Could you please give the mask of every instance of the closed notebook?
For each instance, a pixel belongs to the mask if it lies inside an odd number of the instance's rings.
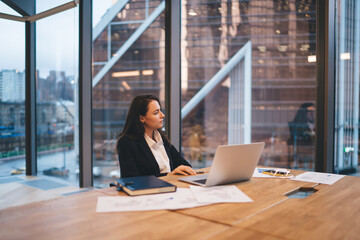
[[[126,193],[132,196],[150,194],[161,193],[172,192],[176,191],[176,186],[158,178],[154,176],[141,176],[139,177],[138,177],[121,178],[117,180],[118,183]]]

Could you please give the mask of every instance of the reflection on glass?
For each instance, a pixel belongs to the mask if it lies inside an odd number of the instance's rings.
[[[165,47],[164,12],[165,4],[160,1],[132,1],[115,1],[107,11],[102,11],[103,15],[94,27],[93,46],[93,117],[93,140],[94,166],[102,173],[94,178],[94,186],[105,187],[113,178],[120,177],[118,159],[115,150],[116,140],[124,125],[127,111],[131,100],[136,96],[142,94],[151,94],[159,97],[163,106],[165,101],[165,76],[164,69]],[[99,15],[94,7],[92,15]],[[94,1],[94,5],[103,1]],[[102,29],[97,33],[95,29]]]
[[[315,138],[315,105],[312,103],[303,103],[298,110],[293,120],[289,122],[290,137],[287,142],[289,147],[289,166],[292,166],[292,168],[296,168],[300,166],[307,169],[313,169],[307,165],[313,165],[314,150]]]
[[[335,172],[338,173],[349,174],[358,172],[359,160],[358,146],[359,142],[359,86],[360,74],[359,72],[360,52],[359,48],[360,44],[360,26],[359,22],[360,6],[360,2],[355,0],[338,0],[336,6],[336,25],[336,65],[335,108],[335,130],[334,134],[335,138],[334,144]]]
[[[0,30],[2,34],[0,38],[0,177],[21,174],[25,174],[25,73],[24,69],[25,59],[25,41],[25,27],[24,23],[17,22],[8,20],[0,19]],[[19,15],[1,2],[0,5],[0,12],[15,15]]]
[[[78,9],[74,8],[40,20],[36,24],[36,34],[37,44],[36,48],[37,84],[37,117],[37,147],[38,169],[38,173],[63,179],[72,183],[78,186],[78,142],[75,141],[77,132],[77,100],[76,89],[78,74]],[[50,2],[38,0],[36,5],[38,12],[54,7]],[[62,1],[57,1],[58,5],[62,4]]]
[[[303,103],[314,103],[316,98],[316,62],[308,57],[316,55],[316,1],[276,1],[272,0],[256,1],[208,1],[202,0],[190,1],[182,0],[182,20],[181,52],[182,104],[183,108],[194,98],[219,71],[227,68],[227,64],[250,40],[251,44],[251,90],[247,91],[242,77],[247,67],[241,67],[246,58],[238,60],[239,67],[233,69],[200,101],[192,109],[182,120],[182,149],[186,159],[191,159],[193,166],[202,167],[207,166],[211,163],[216,147],[221,144],[227,144],[264,141],[266,145],[259,164],[282,167],[313,169],[314,155],[314,142],[308,145],[306,154],[299,154],[297,142],[287,141],[292,136],[288,125],[294,118],[297,111]],[[250,133],[250,139],[244,138],[235,139],[230,135],[246,131]],[[250,93],[251,99],[249,104],[241,98]],[[251,126],[246,126],[246,118],[251,118]],[[245,120],[244,122],[234,120],[234,115]],[[251,106],[251,113],[246,112],[247,105]],[[238,93],[232,96],[235,87]],[[196,132],[193,127],[203,129]]]

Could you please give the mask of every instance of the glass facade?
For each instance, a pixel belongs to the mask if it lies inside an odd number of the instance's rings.
[[[184,155],[197,167],[209,166],[216,148],[219,144],[236,144],[261,141],[267,143],[259,164],[272,166],[307,169],[314,169],[315,143],[315,130],[316,70],[316,0],[302,1],[259,0],[251,1],[188,1],[182,0],[182,35],[181,39],[182,65],[181,75],[182,79],[182,107],[188,109],[182,116],[182,146]],[[245,65],[248,57],[239,57],[235,56],[246,48],[250,43],[250,66]],[[211,83],[223,69],[227,69],[226,75],[215,86]],[[205,95],[200,92],[207,87],[211,88]],[[236,59],[235,67],[229,63]],[[197,102],[191,102],[192,98],[197,98]]]
[[[161,1],[137,1],[116,1],[104,14],[97,24],[93,26],[93,89],[92,93],[93,99],[93,164],[101,171],[100,175],[94,178],[94,186],[108,186],[108,182],[120,176],[118,160],[115,149],[117,136],[121,133],[124,124],[127,111],[131,101],[135,96],[143,94],[152,94],[158,96],[163,107],[165,103],[165,28],[164,15],[165,3]],[[100,2],[94,1],[93,11],[97,10],[96,5]]]
[[[25,174],[25,73],[24,69],[25,61],[25,24],[20,22],[16,22],[4,19],[0,19],[0,27],[2,34],[0,38],[0,177],[18,174]],[[0,12],[17,16],[20,16],[16,12],[0,1]]]
[[[37,41],[36,49],[37,83],[36,89],[37,105],[37,149],[38,173],[46,175],[60,178],[78,185],[78,176],[79,172],[78,163],[78,143],[76,140],[78,116],[77,111],[77,98],[78,60],[78,9],[74,8],[40,20],[36,22],[36,37]],[[54,7],[55,2],[48,3],[48,1],[38,0],[36,3],[38,13]],[[56,6],[66,3],[68,1],[57,1]]]
[[[316,76],[316,0],[253,0],[249,1],[211,0],[181,0],[181,104],[181,153],[196,168],[210,165],[216,148],[220,144],[231,144],[264,141],[266,145],[259,164],[263,165],[313,170],[315,154]],[[93,173],[95,186],[104,187],[120,174],[115,146],[117,137],[122,130],[130,101],[138,94],[153,94],[159,96],[164,108],[165,104],[165,1],[155,0],[93,0],[92,108],[93,112]],[[78,7],[40,20],[36,22],[37,108],[37,152],[39,173],[60,177],[72,182],[78,182],[78,102],[77,98],[78,58]],[[336,0],[336,49],[335,70],[336,74],[334,159],[335,173],[352,173],[358,170],[359,72],[359,4],[354,0]],[[24,77],[25,29],[24,23],[0,19],[0,29],[8,36],[0,38],[0,119],[1,143],[0,176],[9,175],[12,169],[16,173],[22,173],[25,165],[25,82]],[[64,0],[54,1],[36,0],[38,13],[68,2]],[[0,12],[19,15],[0,1]]]
[[[335,57],[336,55],[335,96],[335,101],[334,156],[335,172],[340,173],[352,173],[357,172],[359,163],[359,98],[359,85],[360,63],[359,59],[360,51],[359,47],[360,43],[360,5],[359,1],[353,0],[338,0],[336,3],[336,16],[335,20],[336,38],[335,37],[336,50]]]

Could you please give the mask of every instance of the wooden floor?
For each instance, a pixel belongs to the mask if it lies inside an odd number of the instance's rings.
[[[24,204],[52,199],[57,198],[63,197],[85,191],[92,190],[85,188],[81,188],[71,185],[71,183],[55,178],[44,176],[36,176],[14,175],[15,176],[0,177],[0,210],[3,209],[15,206],[19,206]]]

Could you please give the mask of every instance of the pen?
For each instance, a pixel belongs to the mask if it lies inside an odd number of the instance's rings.
[[[288,176],[290,172],[288,171],[285,172],[280,170],[279,172],[279,170],[275,170],[271,169],[272,170],[266,170],[261,172],[264,174],[266,174],[274,176]]]

